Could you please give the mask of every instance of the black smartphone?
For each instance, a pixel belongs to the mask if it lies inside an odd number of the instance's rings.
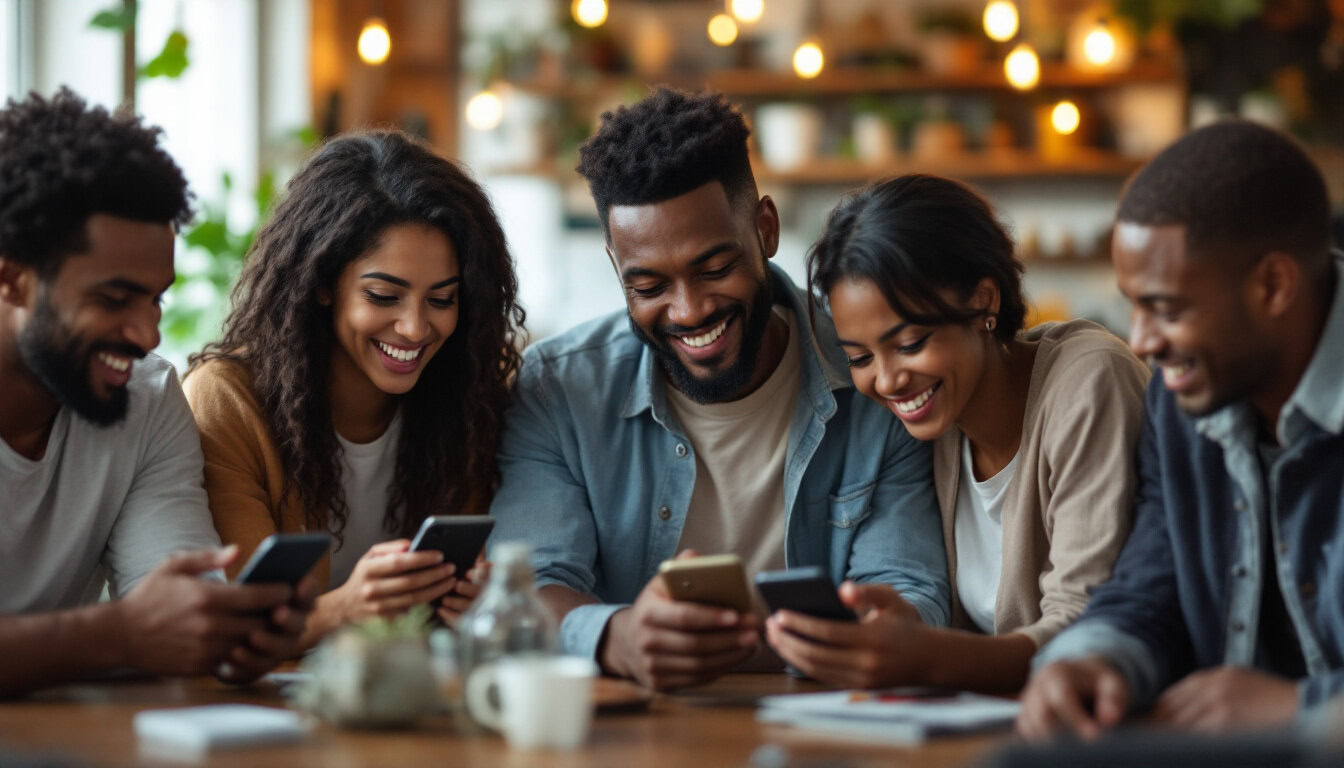
[[[756,575],[755,583],[771,612],[788,610],[820,618],[843,621],[857,621],[857,617],[840,599],[835,586],[820,567],[809,566],[782,570],[763,572]]]
[[[493,518],[483,515],[471,516],[434,516],[426,518],[412,542],[410,551],[437,550],[443,553],[445,563],[450,562],[455,565],[454,577],[465,578],[481,552],[494,525]]]
[[[331,535],[324,533],[277,533],[265,538],[239,573],[236,582],[242,584],[286,583],[294,587],[308,574],[330,547]]]

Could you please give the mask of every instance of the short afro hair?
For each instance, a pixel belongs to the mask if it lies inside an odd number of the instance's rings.
[[[190,195],[182,171],[158,143],[162,130],[142,125],[140,119],[128,113],[111,114],[102,107],[89,107],[81,97],[64,87],[50,100],[34,93],[21,102],[10,99],[0,114],[0,256],[34,267],[43,278],[56,274],[66,256],[89,248],[84,224],[92,214],[101,213],[142,222],[166,222],[180,228],[191,219]]]
[[[1250,267],[1262,254],[1279,250],[1320,267],[1327,265],[1332,239],[1330,205],[1323,175],[1296,142],[1275,130],[1243,120],[1227,120],[1193,131],[1157,155],[1125,185],[1116,220],[1151,226],[1184,225],[1186,252],[1196,258],[1217,259],[1240,271]]]
[[[712,181],[719,181],[734,204],[749,198],[755,203],[756,188],[746,143],[750,130],[740,111],[717,92],[690,93],[661,86],[643,101],[602,113],[600,130],[580,147],[577,171],[586,178],[605,229],[611,205],[643,205],[675,198]]]

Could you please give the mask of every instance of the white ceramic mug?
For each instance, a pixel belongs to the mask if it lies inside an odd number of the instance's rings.
[[[586,658],[570,656],[520,656],[507,657],[474,669],[466,682],[465,697],[468,710],[477,721],[503,733],[511,746],[522,748],[575,748],[584,742],[591,724],[594,682],[599,670],[594,662]]]

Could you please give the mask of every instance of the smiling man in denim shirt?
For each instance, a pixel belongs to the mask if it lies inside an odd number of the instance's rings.
[[[562,648],[597,659],[605,671],[665,689],[705,682],[743,663],[760,649],[761,616],[671,600],[655,577],[660,562],[684,551],[739,554],[751,572],[788,566],[820,565],[831,578],[896,589],[931,624],[946,623],[949,590],[927,446],[913,440],[889,412],[855,392],[829,318],[819,312],[810,324],[806,295],[768,262],[778,247],[779,218],[771,198],[758,195],[747,154],[745,120],[720,96],[659,89],[641,103],[605,114],[599,132],[581,150],[580,172],[588,179],[607,237],[607,249],[626,296],[628,312],[619,312],[535,345],[527,351],[500,451],[501,485],[493,503],[494,541],[522,539],[534,546],[541,595],[562,619]]]
[[[1084,616],[1039,653],[1018,724],[1024,736],[1040,738],[1064,730],[1090,737],[1117,723],[1127,711],[1153,704],[1153,721],[1206,732],[1271,727],[1315,719],[1325,701],[1344,691],[1344,259],[1330,251],[1329,204],[1322,175],[1294,142],[1266,128],[1232,120],[1196,131],[1163,152],[1131,181],[1121,202],[1113,245],[1118,284],[1134,306],[1130,345],[1162,369],[1147,396],[1148,417],[1140,449],[1140,486],[1134,528],[1110,581],[1097,589]]]

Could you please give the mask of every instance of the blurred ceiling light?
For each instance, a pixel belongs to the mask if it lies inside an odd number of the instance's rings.
[[[573,18],[582,26],[589,28],[595,28],[602,25],[606,21],[608,13],[608,3],[604,0],[574,0],[571,9]]]
[[[358,38],[357,49],[360,58],[369,65],[380,65],[386,61],[390,53],[391,43],[389,32],[382,18],[372,17],[367,19]]]
[[[764,8],[764,0],[729,0],[728,8],[732,15],[738,20],[745,23],[753,23],[757,21],[763,16]]]
[[[983,15],[983,26],[986,34],[993,40],[1000,42],[1005,42],[1012,39],[1019,29],[1019,15],[1015,4],[1010,0],[993,0],[986,5]]]
[[[466,105],[466,120],[470,127],[479,131],[491,131],[500,125],[503,115],[503,103],[499,96],[487,88],[471,98]]]
[[[717,14],[711,18],[708,24],[707,31],[709,38],[714,44],[722,47],[730,45],[738,38],[738,27],[731,17],[725,14]]]
[[[794,69],[799,78],[810,79],[819,75],[824,66],[824,57],[821,48],[814,42],[807,42],[797,47],[792,60]]]
[[[1105,21],[1101,19],[1092,31],[1088,33],[1084,41],[1084,55],[1089,64],[1099,67],[1104,67],[1110,64],[1115,58],[1117,51],[1117,42],[1115,37],[1108,27]]]
[[[1079,127],[1081,118],[1079,109],[1074,103],[1068,100],[1064,100],[1055,105],[1051,113],[1051,122],[1055,131],[1062,135],[1068,135],[1074,133]]]
[[[1040,61],[1034,49],[1026,43],[1021,43],[1013,49],[1006,59],[1004,64],[1005,74],[1010,84],[1019,90],[1030,90],[1038,84],[1040,77]]]

